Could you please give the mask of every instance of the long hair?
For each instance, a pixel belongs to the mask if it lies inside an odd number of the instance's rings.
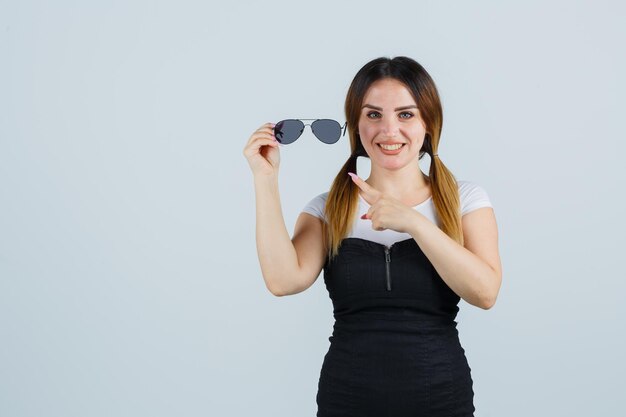
[[[357,156],[369,157],[362,145],[357,131],[361,109],[365,95],[372,84],[380,79],[391,78],[402,82],[411,93],[418,107],[426,128],[426,132],[422,148],[419,153],[419,161],[427,152],[431,158],[429,178],[434,206],[440,221],[442,231],[463,246],[463,239],[460,210],[460,201],[457,182],[451,171],[447,169],[439,157],[433,158],[433,153],[437,153],[443,121],[442,107],[436,85],[428,73],[419,63],[408,57],[399,56],[392,59],[384,57],[377,58],[364,65],[355,76],[349,88],[345,103],[345,111],[351,151],[351,155],[341,169],[333,182],[326,201],[325,212],[327,222],[324,226],[325,245],[330,259],[337,255],[341,242],[349,233],[358,211],[359,190],[347,173],[357,171]]]

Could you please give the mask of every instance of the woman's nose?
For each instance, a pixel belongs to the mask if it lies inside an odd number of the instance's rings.
[[[399,130],[398,122],[391,118],[386,120],[385,120],[382,125],[382,132],[385,136],[390,137],[395,137],[397,134]]]

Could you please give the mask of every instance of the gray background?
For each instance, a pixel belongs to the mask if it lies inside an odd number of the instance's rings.
[[[100,3],[0,1],[0,416],[312,416],[319,373],[332,329],[332,307],[321,276],[309,290],[291,297],[276,298],[266,290],[256,255],[254,182],[242,150],[252,132],[263,123],[289,117],[345,119],[343,105],[349,82],[363,63],[380,56],[408,55],[424,65],[437,83],[445,112],[439,156],[457,177],[483,185],[494,205],[500,233],[503,283],[496,305],[487,312],[460,301],[459,332],[474,378],[476,416],[616,415],[624,392],[624,251],[623,188],[625,61],[623,52],[625,7],[618,1],[457,1],[376,2],[363,0],[339,2],[104,2]],[[285,221],[290,234],[301,209],[312,197],[326,190],[348,155],[347,135],[335,147],[320,143],[308,131],[299,142],[281,148],[280,188]],[[359,159],[359,175],[367,176],[368,160]]]

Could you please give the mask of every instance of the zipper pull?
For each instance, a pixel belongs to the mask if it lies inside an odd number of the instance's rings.
[[[391,287],[390,266],[390,261],[391,263],[389,248],[385,247],[385,251],[386,271],[386,277],[387,291],[391,291]]]

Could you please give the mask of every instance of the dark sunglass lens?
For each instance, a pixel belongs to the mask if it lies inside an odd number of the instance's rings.
[[[311,125],[312,131],[317,138],[324,143],[329,144],[335,143],[339,140],[341,133],[341,126],[337,121],[329,119],[321,119],[314,121]]]
[[[289,144],[295,142],[299,138],[302,133],[304,129],[304,125],[300,120],[287,119],[289,120],[284,120],[277,123],[274,128],[274,133],[276,138],[279,143],[284,144]]]

